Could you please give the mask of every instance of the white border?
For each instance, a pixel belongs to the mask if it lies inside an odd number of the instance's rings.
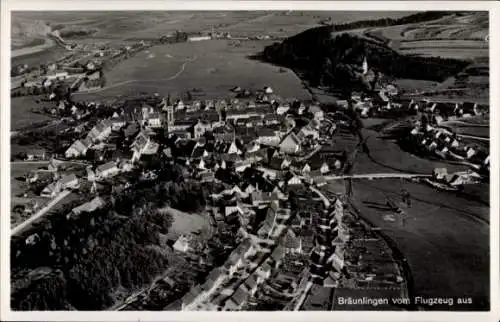
[[[331,2],[327,1],[256,1],[252,2],[218,1],[150,1],[144,0],[128,1],[124,0],[100,1],[91,0],[83,1],[48,1],[0,0],[1,4],[1,108],[0,145],[2,149],[1,157],[1,203],[1,253],[0,273],[1,278],[0,321],[117,321],[197,321],[201,320],[242,321],[267,320],[300,321],[304,320],[317,321],[469,321],[499,321],[499,271],[499,200],[500,192],[498,184],[499,173],[499,142],[500,126],[495,120],[499,120],[500,59],[500,9],[500,4],[495,1],[358,1]],[[318,10],[341,11],[356,10],[371,11],[452,10],[490,10],[490,96],[491,124],[490,129],[491,141],[490,230],[490,256],[491,312],[485,312],[351,312],[185,312],[14,312],[10,311],[9,247],[10,243],[10,181],[10,55],[10,14],[11,10],[90,10],[94,11],[105,10],[197,10],[295,10],[314,11]]]

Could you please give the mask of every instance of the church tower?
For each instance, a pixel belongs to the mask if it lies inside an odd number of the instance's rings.
[[[169,132],[173,127],[175,122],[174,112],[174,108],[172,105],[168,105],[166,108],[167,112],[167,124]]]
[[[366,56],[365,55],[363,61],[362,65],[363,75],[366,75],[368,71],[368,65]]]

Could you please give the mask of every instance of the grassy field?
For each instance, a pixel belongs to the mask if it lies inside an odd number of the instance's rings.
[[[416,156],[404,151],[394,142],[378,138],[378,133],[372,130],[363,130],[364,137],[369,137],[366,142],[370,151],[370,156],[360,151],[358,152],[353,172],[357,174],[372,173],[395,173],[399,172],[408,173],[431,174],[434,168],[445,167],[451,172],[462,171],[468,168],[465,166],[450,164],[444,162],[432,161]],[[348,146],[350,152],[357,143],[357,139],[351,136],[335,137],[336,144],[340,147]]]
[[[172,226],[168,233],[169,237],[173,238],[177,238],[181,234],[188,234],[199,231],[204,230],[210,230],[210,220],[208,216],[203,214],[193,213],[187,213],[168,207],[165,208],[159,210],[162,213],[168,213],[173,217],[173,221]]]
[[[470,13],[461,16],[451,15],[432,21],[425,23],[401,25],[378,28],[367,28],[361,32],[368,36],[375,35],[377,39],[385,39],[390,46],[404,54],[409,54],[423,56],[439,56],[448,58],[465,59],[471,59],[488,56],[488,43],[484,40],[488,34],[489,26],[488,15],[485,11],[484,12]]]
[[[41,109],[44,105],[42,104],[48,104],[43,102],[39,104],[36,103],[36,100],[40,98],[35,96],[27,96],[23,97],[17,97],[11,99],[11,130],[13,131],[28,127],[37,123],[47,121],[54,118],[44,114],[32,113],[31,110],[36,109],[34,110]]]
[[[260,42],[242,42],[240,47],[233,46],[231,41],[220,40],[157,46],[152,48],[118,64],[107,74],[108,86],[102,90],[88,93],[74,94],[75,99],[89,100],[106,98],[112,96],[132,94],[137,92],[158,93],[163,96],[170,92],[183,92],[195,88],[201,90],[193,94],[203,98],[227,97],[229,93],[229,89],[237,85],[243,88],[258,89],[268,86],[274,88],[275,92],[284,97],[295,97],[301,99],[309,99],[310,95],[295,74],[290,71],[282,73],[278,67],[248,59],[247,55],[257,52],[265,45]]]
[[[375,181],[354,181],[354,199],[363,216],[381,228],[383,232],[393,239],[408,261],[414,281],[414,292],[416,296],[433,297],[473,297],[473,304],[469,306],[439,307],[433,308],[446,310],[463,309],[463,310],[486,309],[489,295],[489,206],[481,201],[477,201],[472,198],[435,190],[421,184],[411,183],[404,183],[398,180],[379,180]],[[399,217],[394,223],[383,219],[389,212],[368,206],[365,202],[385,203],[385,195],[396,201],[400,201],[400,190],[406,188],[412,195],[412,207],[403,209],[407,213],[404,222]],[[482,188],[483,194],[488,190],[486,186]]]

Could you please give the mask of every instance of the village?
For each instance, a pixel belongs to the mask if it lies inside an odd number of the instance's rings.
[[[190,284],[190,289],[184,296],[176,295],[176,279],[165,275],[166,282],[153,288],[153,293],[167,287],[167,295],[160,309],[203,310],[258,310],[266,308],[284,310],[326,310],[335,309],[328,290],[341,289],[349,293],[374,289],[388,296],[406,296],[408,291],[403,265],[392,253],[391,249],[372,227],[358,217],[346,198],[348,181],[334,179],[344,174],[350,163],[345,151],[319,158],[323,146],[347,124],[334,119],[317,103],[282,99],[269,85],[255,91],[234,86],[226,99],[184,101],[159,95],[117,106],[106,106],[97,102],[75,103],[61,98],[49,112],[72,125],[61,133],[74,139],[69,145],[48,151],[43,149],[28,151],[24,157],[25,162],[48,161],[48,167],[26,173],[28,186],[44,184],[39,190],[39,195],[47,200],[59,200],[76,193],[79,201],[64,215],[69,219],[87,215],[110,204],[109,194],[118,189],[133,189],[137,174],[142,182],[155,182],[162,172],[160,164],[181,166],[183,180],[197,182],[210,190],[203,213],[210,218],[215,231],[226,231],[228,223],[235,223],[234,247],[228,245],[228,255],[219,266],[204,264],[200,274],[207,276],[202,284]],[[458,186],[471,182],[470,178],[481,179],[489,169],[488,155],[461,144],[459,138],[438,124],[417,122],[409,136],[443,157],[450,155],[459,160],[467,160],[475,171],[449,176],[445,169],[438,169],[422,178],[428,182],[445,182],[447,186]],[[368,116],[368,105],[380,111],[394,109],[410,114],[419,109],[419,104],[409,98],[404,106],[394,93],[388,96],[385,88],[376,93],[382,100],[361,99],[356,93],[346,101],[337,101],[337,111],[358,110],[361,116]],[[207,251],[200,248],[199,236],[188,233],[180,235],[171,245],[176,252],[199,264]],[[15,211],[35,215],[13,229],[14,234],[23,234],[36,219],[44,215],[53,204],[36,203],[22,207],[16,206]],[[149,299],[142,294],[125,299],[119,309],[141,306]],[[470,111],[456,104],[452,112],[479,114],[475,105]],[[26,245],[35,245],[39,237],[35,232],[25,237]],[[427,113],[433,113],[439,104],[429,102],[424,105]],[[165,304],[166,298],[177,299]],[[76,164],[77,170],[67,170]],[[311,293],[324,295],[307,296]]]

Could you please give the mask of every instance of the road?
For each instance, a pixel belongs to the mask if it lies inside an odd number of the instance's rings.
[[[489,142],[491,140],[487,137],[474,136],[461,134],[456,134],[458,137],[472,139],[481,141],[485,141]]]
[[[393,178],[409,178],[407,179],[413,178],[432,177],[432,175],[419,174],[399,173],[373,173],[371,174],[346,175],[342,176],[324,176],[324,177],[327,181],[331,180],[352,179],[372,179]]]
[[[39,219],[45,215],[57,204],[70,194],[72,192],[68,190],[64,190],[53,199],[44,207],[41,209],[35,214],[22,223],[17,226],[11,230],[11,236],[14,236],[20,233],[29,226]]]

